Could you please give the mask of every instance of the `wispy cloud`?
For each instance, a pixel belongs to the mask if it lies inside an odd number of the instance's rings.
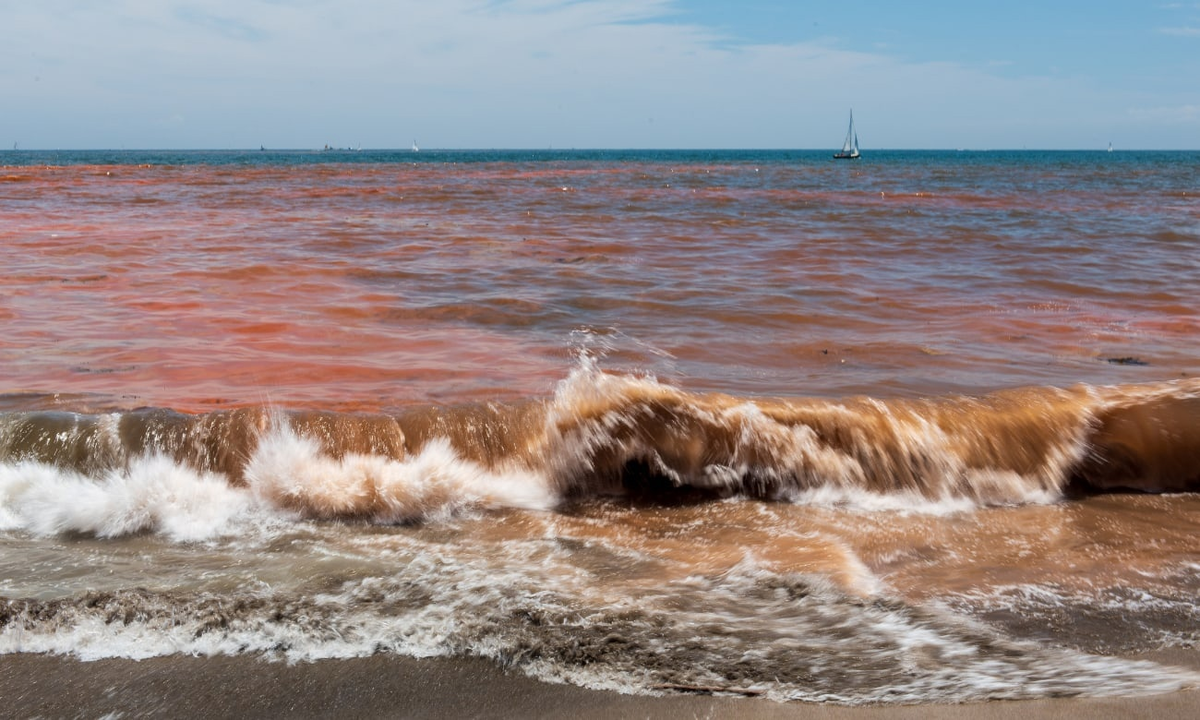
[[[1107,119],[1130,122],[1126,106],[1173,105],[1176,97],[1130,99],[1084,77],[1012,76],[1005,59],[984,67],[951,61],[912,62],[877,46],[854,50],[850,39],[828,38],[771,44],[739,42],[712,28],[685,22],[681,0],[208,0],[112,0],[100,6],[79,0],[46,0],[19,4],[5,13],[6,42],[0,45],[0,88],[8,101],[0,118],[0,136],[44,133],[46,144],[220,146],[319,146],[326,142],[392,147],[419,137],[423,145],[532,147],[693,146],[796,147],[837,141],[847,108],[854,107],[862,136],[874,145],[936,147],[1052,145],[1046,137],[1076,138],[1089,124],[1108,137]],[[153,118],[188,118],[186,123],[154,123]],[[78,141],[55,139],[72,132]]]
[[[1192,37],[1200,37],[1200,27],[1183,26],[1177,27],[1165,27],[1159,28],[1159,32],[1166,35]]]
[[[210,13],[191,6],[177,9],[174,14],[179,20],[197,27],[211,31],[228,38],[253,42],[265,40],[269,36],[261,27],[230,17]]]
[[[1200,105],[1190,104],[1186,105],[1138,108],[1129,109],[1129,116],[1140,122],[1151,122],[1157,124],[1193,124],[1200,123]]]

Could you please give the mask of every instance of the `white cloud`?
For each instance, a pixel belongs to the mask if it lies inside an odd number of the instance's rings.
[[[1166,35],[1192,37],[1200,37],[1200,27],[1183,26],[1179,27],[1167,27],[1159,28],[1159,32]]]

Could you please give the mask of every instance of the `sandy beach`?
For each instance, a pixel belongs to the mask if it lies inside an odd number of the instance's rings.
[[[805,703],[781,704],[762,699],[678,693],[660,697],[632,696],[539,682],[478,659],[416,659],[388,656],[289,665],[248,656],[203,658],[176,656],[137,661],[121,660],[82,661],[56,656],[19,654],[0,657],[0,687],[4,688],[0,716],[17,718],[120,717],[250,717],[559,718],[802,718],[859,720],[871,718],[1020,718],[1027,720],[1070,717],[1183,719],[1200,716],[1200,691],[1127,698],[1070,698],[1015,702],[991,702],[962,705],[928,705],[851,707]],[[1139,657],[1200,670],[1200,652],[1174,650]]]

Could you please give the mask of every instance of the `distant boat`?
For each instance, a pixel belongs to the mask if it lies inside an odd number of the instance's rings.
[[[411,150],[415,153],[415,152],[419,152],[419,148],[415,140],[416,139],[414,139]]]
[[[1113,152],[1114,149],[1112,143],[1110,142],[1107,149],[1107,152]]]
[[[860,156],[857,135],[854,126],[853,115],[851,110],[849,125],[847,133],[842,150],[833,155],[833,159],[858,159]]]

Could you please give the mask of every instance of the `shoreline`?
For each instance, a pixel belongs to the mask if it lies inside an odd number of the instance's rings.
[[[110,659],[85,662],[71,657],[34,654],[0,655],[0,687],[5,687],[2,717],[274,717],[539,718],[577,717],[732,718],[864,720],[875,718],[956,718],[968,711],[973,718],[1033,720],[1066,717],[1114,718],[1145,717],[1166,720],[1200,717],[1200,690],[1195,688],[1174,693],[1131,697],[1082,697],[1011,701],[986,701],[960,705],[938,704],[849,706],[682,693],[663,696],[629,695],[538,681],[475,658],[411,658],[389,655],[294,664],[267,661],[256,655],[203,657],[169,656],[138,660]],[[1200,649],[1171,649],[1135,657],[1200,671]]]

